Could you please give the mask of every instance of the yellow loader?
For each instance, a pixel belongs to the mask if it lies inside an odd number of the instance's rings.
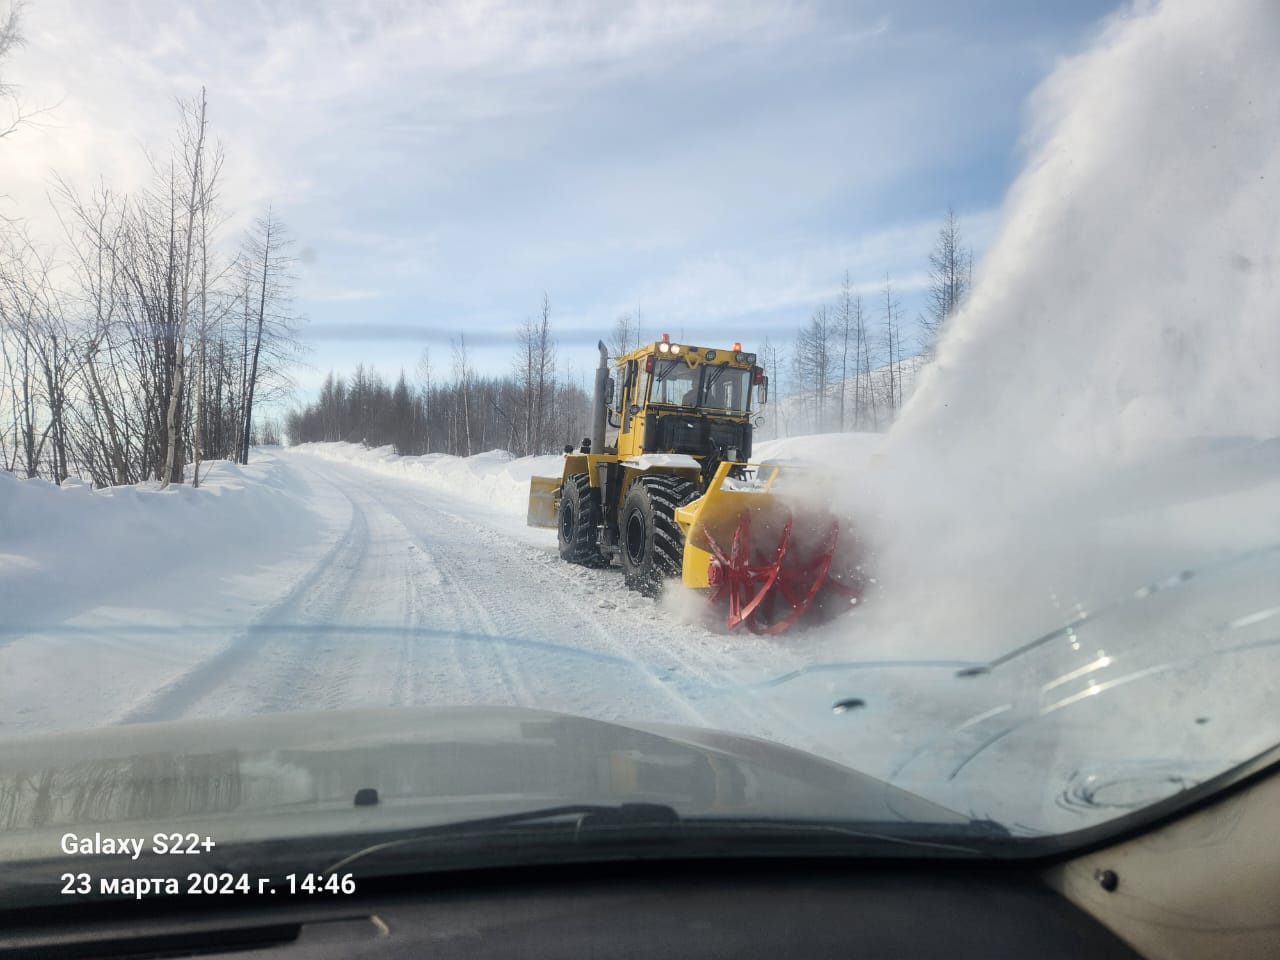
[[[731,630],[742,627],[758,633],[779,633],[797,623],[823,619],[858,603],[862,589],[849,539],[842,545],[839,525],[819,503],[801,506],[813,497],[786,496],[788,466],[752,463],[753,409],[767,402],[768,380],[755,357],[735,342],[730,350],[676,344],[664,333],[660,340],[615,358],[612,377],[608,352],[602,342],[595,380],[592,434],[576,449],[566,446],[561,476],[531,478],[528,525],[557,528],[560,556],[568,562],[600,568],[618,558],[628,588],[655,597],[667,579],[680,576],[685,586],[704,591]]]

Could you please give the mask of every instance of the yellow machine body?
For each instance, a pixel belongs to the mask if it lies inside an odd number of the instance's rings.
[[[664,339],[614,358],[611,372],[603,343],[596,377],[592,435],[577,448],[567,447],[559,476],[531,478],[528,524],[556,528],[561,558],[588,567],[606,566],[618,557],[628,588],[656,597],[664,580],[678,576],[687,587],[706,591],[713,606],[726,611],[728,629],[744,626],[756,633],[780,633],[805,617],[808,621],[859,602],[861,589],[845,556],[836,566],[840,526],[818,500],[797,495],[787,480],[786,503],[778,494],[779,466],[751,463],[753,405],[765,402],[768,382],[754,356],[735,344],[731,350],[674,344]]]
[[[666,474],[687,478],[703,489],[703,464],[708,452],[699,450],[679,454],[649,427],[652,420],[673,416],[689,422],[738,426],[749,436],[753,402],[763,396],[768,383],[757,369],[755,355],[738,349],[709,348],[656,341],[615,358],[606,399],[608,430],[602,450],[566,451],[560,476],[531,477],[527,522],[530,526],[556,528],[563,484],[571,476],[585,474],[594,490],[601,490],[606,483],[600,464],[621,465],[621,484],[613,506],[619,509],[633,480],[642,475]],[[702,367],[724,370],[721,377],[726,396],[724,406],[691,405],[688,394],[700,383]],[[739,463],[749,444],[730,450],[726,462]],[[675,375],[661,375],[671,369]]]
[[[734,481],[728,477],[733,464],[721,464],[701,497],[677,510],[674,517],[685,535],[685,544],[681,575],[684,586],[701,589],[710,587],[708,572],[713,555],[709,548],[708,534],[723,549],[730,548],[733,536],[743,516],[751,516],[754,529],[771,531],[777,528],[781,505],[771,491],[780,469],[777,465],[747,464],[746,469],[753,476],[747,481]]]

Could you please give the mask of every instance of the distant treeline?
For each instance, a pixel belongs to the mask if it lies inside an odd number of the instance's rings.
[[[416,382],[410,384],[403,371],[391,386],[376,372],[359,365],[350,379],[329,373],[315,401],[288,415],[285,429],[290,442],[347,441],[374,447],[391,444],[400,455],[439,453],[466,456],[496,448],[523,455],[557,452],[566,444],[579,442],[590,430],[590,398],[583,386],[556,377],[555,345],[551,329],[549,300],[544,296],[540,318],[526,321],[518,335],[519,346],[511,374],[502,377],[478,376],[471,366],[464,336],[453,343],[449,381],[436,381],[427,351],[418,364]]]

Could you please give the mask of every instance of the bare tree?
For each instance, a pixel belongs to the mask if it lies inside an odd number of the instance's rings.
[[[220,261],[213,249],[218,220],[214,213],[217,201],[217,186],[225,154],[220,142],[213,149],[203,168],[205,174],[200,180],[195,258],[197,263],[199,309],[197,334],[196,365],[197,373],[196,400],[192,427],[193,486],[199,487],[201,461],[204,455],[206,430],[209,407],[209,380],[213,379],[220,394],[221,380],[210,368],[208,349],[211,334],[233,305],[232,298],[220,295],[216,289],[236,266],[235,262]],[[215,415],[220,415],[220,405],[216,402],[213,407]],[[216,427],[214,451],[222,452],[216,441]]]
[[[611,352],[614,356],[619,356],[640,348],[640,329],[638,319],[629,314],[623,314],[616,319],[612,340],[610,344]]]
[[[210,145],[204,91],[184,107],[184,121],[171,162],[152,163],[153,186],[132,198],[114,193],[104,184],[84,197],[55,175],[51,201],[65,234],[57,256],[35,247],[12,228],[0,240],[0,466],[57,480],[77,473],[98,485],[134,483],[152,476],[164,483],[182,482],[185,463],[195,459],[197,481],[204,456],[243,458],[245,438],[272,432],[252,428],[259,407],[288,388],[287,366],[298,353],[287,313],[288,283],[281,231],[275,220],[245,256],[229,261],[216,253],[214,205],[222,152]],[[227,282],[236,263],[239,288]]]
[[[415,404],[415,417],[421,417],[422,452],[426,452],[431,450],[431,414],[430,406],[432,375],[431,357],[429,348],[424,347],[417,363],[416,370],[417,400]]]
[[[878,416],[873,392],[871,388],[871,370],[872,362],[866,317],[861,296],[855,298],[853,319],[855,346],[855,376],[854,419],[855,429],[864,429],[867,421],[867,412],[870,410],[873,429],[878,429]]]
[[[963,244],[958,221],[952,208],[948,207],[945,219],[940,227],[933,249],[929,256],[930,268],[930,283],[927,314],[922,318],[927,351],[931,351],[941,327],[963,302],[971,284],[972,274],[972,249]]]
[[[534,430],[535,446],[529,453],[543,452],[547,446],[546,425],[550,419],[549,413],[553,398],[553,387],[555,376],[556,348],[551,333],[549,296],[544,292],[541,313],[536,327],[535,348],[535,378],[534,403],[535,407]]]
[[[858,392],[858,334],[862,321],[862,303],[860,293],[856,293],[851,287],[848,271],[846,270],[842,285],[836,320],[836,332],[839,345],[840,372],[839,377],[839,431],[845,431],[846,394],[849,366],[851,339],[853,339],[855,374],[854,390],[855,396],[855,409],[854,418],[856,423],[858,412],[857,396]]]
[[[47,458],[47,472],[58,484],[68,476],[68,444],[67,427],[68,391],[79,355],[78,341],[65,320],[65,309],[52,278],[52,265],[27,237],[21,237],[0,253],[0,349],[12,426],[13,453],[5,455],[5,463],[14,468],[20,464],[27,478],[38,476]]]
[[[35,117],[53,110],[53,106],[31,108],[24,104],[18,93],[16,85],[9,82],[0,73],[0,102],[3,106],[3,112],[0,116],[0,140],[10,136],[26,123],[33,122]],[[0,15],[0,67],[15,49],[23,45],[24,39],[21,29],[23,2],[10,3],[8,12]]]
[[[430,397],[421,410],[433,422],[423,426],[413,406],[411,391],[403,375],[393,384],[388,384],[375,370],[359,365],[350,381],[330,372],[315,402],[293,410],[288,414],[287,433],[292,443],[333,439],[337,436],[373,447],[393,444],[400,455],[436,452],[467,456],[468,435],[474,452],[485,448],[486,443],[521,441],[522,424],[509,414],[524,393],[515,374],[502,378],[477,376],[466,359],[466,341],[455,341],[455,381],[444,384],[434,379],[429,388]],[[590,401],[583,384],[568,378],[547,383],[548,413],[547,436],[566,442],[583,435],[590,421]],[[258,437],[267,435],[265,427]]]
[[[183,147],[184,174],[189,186],[183,217],[184,234],[181,258],[181,291],[178,303],[178,319],[175,350],[177,360],[169,394],[166,423],[168,442],[161,488],[165,488],[176,477],[181,482],[184,465],[178,461],[179,441],[179,405],[183,393],[185,362],[184,356],[191,301],[191,285],[195,254],[193,241],[212,186],[205,164],[207,125],[207,102],[203,87],[198,101],[183,107],[186,120]],[[204,290],[202,285],[200,298],[204,304]]]
[[[278,356],[280,347],[288,349],[294,346],[292,306],[293,259],[288,252],[291,243],[283,225],[275,216],[273,208],[269,206],[266,214],[258,219],[246,242],[242,257],[246,295],[245,333],[249,338],[245,353],[247,368],[244,390],[244,409],[239,462],[247,464],[252,428],[253,411],[265,373],[263,359]],[[278,371],[272,368],[271,373],[278,375]]]
[[[164,482],[182,481],[182,466],[177,457],[187,420],[177,412],[182,401],[182,379],[186,362],[184,316],[189,310],[191,245],[186,236],[190,218],[183,219],[186,190],[180,186],[176,160],[164,167],[153,162],[155,182],[151,189],[124,206],[117,253],[123,294],[119,297],[120,329],[115,333],[133,368],[127,388],[136,391],[140,416],[142,473]]]
[[[470,366],[464,334],[460,334],[456,341],[451,339],[454,381],[457,389],[457,397],[454,407],[455,436],[459,442],[455,442],[455,449],[463,451],[462,455],[469,456],[473,453],[471,423],[471,387],[474,374]]]
[[[759,355],[769,378],[770,399],[773,407],[774,437],[786,436],[787,427],[785,407],[781,401],[784,396],[782,374],[785,358],[783,349],[766,336],[759,349]]]
[[[0,64],[4,63],[13,50],[22,45],[23,41],[21,30],[21,4],[14,3],[0,21]],[[16,130],[24,118],[24,114],[21,105],[17,100],[13,85],[6,80],[3,74],[0,74],[0,99],[9,105],[8,118],[0,118],[0,138],[8,136]]]
[[[894,292],[890,276],[886,274],[883,290],[884,306],[883,320],[884,324],[883,342],[887,356],[886,376],[888,381],[886,395],[890,421],[900,406],[902,397],[901,380],[900,304]]]
[[[55,177],[55,195],[65,211],[55,207],[63,227],[77,297],[85,311],[82,357],[83,407],[79,414],[81,434],[77,459],[94,482],[102,485],[125,484],[139,478],[141,451],[135,398],[139,395],[136,378],[128,376],[126,356],[136,355],[120,337],[123,299],[129,294],[121,259],[127,222],[127,202],[102,184],[85,201],[65,181]]]
[[[549,297],[544,293],[539,319],[527,319],[517,334],[518,350],[515,365],[516,384],[519,392],[514,401],[520,406],[518,413],[523,429],[519,452],[524,455],[542,452],[549,446],[548,425],[553,422],[551,407],[554,401],[555,358],[556,348],[551,332]]]
[[[794,381],[802,394],[808,395],[813,409],[813,426],[816,431],[822,431],[826,425],[826,403],[836,358],[835,345],[835,325],[830,321],[825,304],[815,310],[808,324],[798,331],[792,360],[794,369]]]

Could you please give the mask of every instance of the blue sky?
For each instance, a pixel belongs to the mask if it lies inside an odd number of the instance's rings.
[[[269,200],[297,239],[299,308],[313,350],[300,384],[310,389],[329,367],[348,370],[360,359],[392,376],[429,346],[437,375],[447,374],[450,337],[465,331],[480,370],[506,371],[515,327],[549,294],[563,368],[581,372],[593,364],[591,344],[623,312],[640,310],[646,336],[664,330],[696,342],[790,340],[818,303],[834,294],[845,270],[869,298],[889,272],[910,318],[919,310],[928,249],[949,203],[979,252],[994,231],[1003,192],[1018,168],[1025,99],[1060,57],[1078,51],[1115,2],[728,3],[348,2],[165,3],[31,0],[26,9],[27,44],[8,71],[30,101],[57,104],[46,123],[6,150],[6,210],[53,232],[42,206],[50,169],[86,186],[98,175],[127,190],[147,177],[142,147],[162,151],[176,120],[174,100],[207,85],[212,121],[228,152],[222,195],[228,244]]]

